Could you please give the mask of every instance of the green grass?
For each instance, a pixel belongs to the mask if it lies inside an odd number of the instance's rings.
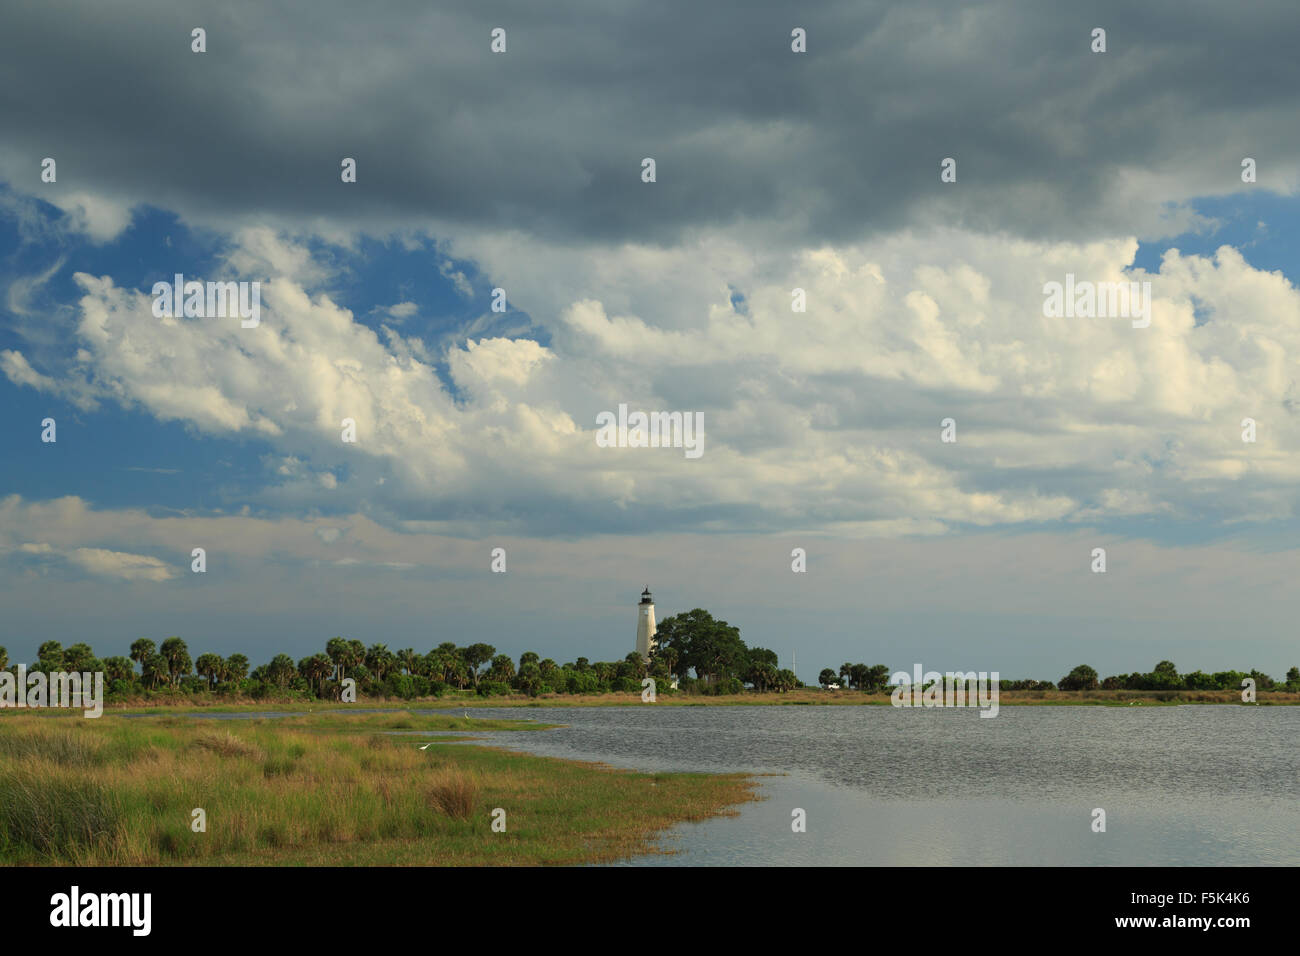
[[[143,719],[104,718],[71,722],[11,712],[0,719],[0,864],[205,865],[574,864],[612,860],[657,850],[655,839],[673,824],[734,812],[735,805],[755,798],[755,781],[742,775],[642,774],[470,745],[439,731],[472,729],[542,730],[537,722],[485,721],[444,714],[306,714],[290,718],[211,721],[172,715]],[[194,808],[206,810],[207,831],[195,834],[190,827]],[[492,832],[492,811],[506,810],[506,832]],[[413,735],[384,733],[393,730],[422,731]]]

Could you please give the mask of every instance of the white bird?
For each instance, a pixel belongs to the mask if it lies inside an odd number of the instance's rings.
[[[426,744],[417,748],[424,752],[430,746],[432,746],[432,742],[427,744]]]

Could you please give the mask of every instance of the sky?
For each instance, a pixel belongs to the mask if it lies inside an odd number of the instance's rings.
[[[1292,51],[1300,14],[1294,3],[982,3],[754,2],[387,3],[373,9],[338,3],[50,2],[0,10],[0,645],[24,662],[48,639],[121,655],[136,637],[184,636],[193,653],[305,656],[334,635],[424,650],[446,640],[565,660],[619,660],[634,647],[638,594],[649,585],[660,616],[704,606],[810,680],[845,661],[1056,680],[1082,662],[1110,675],[1173,660],[1182,671],[1258,668],[1277,677],[1300,661],[1296,621],[1300,197],[1300,66]],[[619,408],[703,415],[703,452],[602,445],[596,417]],[[156,316],[153,284],[185,280],[259,283],[261,319]],[[1046,314],[1044,284],[1150,282],[1150,321]],[[491,571],[492,549],[506,549],[506,573]]]

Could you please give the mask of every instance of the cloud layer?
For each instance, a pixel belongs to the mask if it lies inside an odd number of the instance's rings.
[[[0,499],[0,549],[20,627],[44,632],[65,591],[127,628],[205,615],[272,640],[286,619],[301,650],[309,629],[390,627],[422,645],[431,603],[468,633],[533,627],[565,657],[598,647],[623,619],[627,580],[671,587],[674,610],[704,602],[770,646],[804,632],[831,658],[860,657],[862,600],[879,624],[951,653],[966,638],[1037,667],[1030,637],[1061,625],[1077,638],[1215,643],[1244,625],[1214,615],[1229,596],[1250,594],[1250,648],[1278,650],[1294,553],[1266,554],[1271,524],[1297,517],[1300,297],[1289,276],[1260,270],[1229,245],[1206,257],[1170,251],[1150,275],[1133,267],[1139,241],[1208,229],[1193,200],[1300,188],[1300,65],[1291,46],[1300,19],[1291,0],[1266,0],[1243,11],[1209,4],[1101,2],[1071,11],[1022,0],[952,3],[581,2],[544,6],[519,0],[449,11],[411,0],[364,11],[335,2],[210,5],[55,1],[0,11],[0,213],[16,235],[0,369],[12,394],[50,396],[51,413],[113,429],[180,424],[198,441],[122,467],[190,480],[218,437],[259,479],[222,486],[216,507],[113,509],[53,486],[38,499]],[[148,277],[261,281],[262,322],[154,317]],[[625,403],[635,410],[703,413],[705,451],[597,447],[596,417]],[[1151,282],[1153,322],[1045,316],[1042,287],[1070,276],[1093,282]],[[394,282],[369,236],[427,258],[427,275]],[[487,544],[510,547],[512,573],[484,578]],[[1083,572],[1089,549],[1112,547],[1110,575]],[[1222,550],[1163,548],[1179,536],[1220,537]],[[810,546],[810,575],[791,575],[788,553]],[[209,548],[209,574],[188,574],[190,548]],[[505,289],[512,312],[489,313],[490,287]],[[366,277],[363,303],[339,294],[353,276]],[[489,52],[491,28],[507,29],[507,53]],[[790,52],[792,28],[807,29],[808,53]],[[342,158],[357,159],[357,183],[339,181]],[[190,52],[193,27],[207,29],[207,53]],[[1258,161],[1258,183],[1241,182],[1242,158]],[[1090,52],[1093,28],[1107,29],[1107,53]],[[43,158],[57,159],[58,182],[40,181]],[[939,181],[943,158],[957,160],[957,182]],[[657,182],[640,181],[642,158],[657,160]],[[449,320],[447,301],[481,313]]]
[[[391,520],[466,520],[551,534],[658,528],[905,530],[1141,516],[1210,517],[1230,521],[1291,517],[1296,503],[1297,388],[1291,356],[1300,348],[1300,296],[1283,276],[1255,270],[1228,246],[1211,259],[1170,252],[1155,275],[1131,269],[1132,239],[1079,245],[1033,243],[945,231],[753,259],[736,243],[667,251],[625,246],[583,261],[533,243],[468,246],[493,271],[511,271],[508,293],[546,328],[552,344],[517,338],[470,338],[441,355],[450,382],[442,380],[424,345],[383,324],[376,330],[311,288],[320,273],[298,250],[260,232],[244,234],[229,259],[268,275],[261,325],[247,330],[235,319],[158,319],[148,295],[81,272],[74,358],[63,369],[38,370],[13,349],[0,362],[12,382],[87,402],[116,402],[214,435],[251,437],[269,444],[278,456],[267,485],[333,511],[359,499]],[[634,409],[704,413],[707,451],[698,461],[671,449],[597,448],[596,415],[622,403]],[[1126,318],[1045,317],[1043,286],[1068,274],[1103,282],[1150,281],[1153,324],[1138,329]],[[583,294],[576,299],[549,281],[563,267]],[[940,442],[940,423],[955,421],[957,441]],[[356,421],[358,442],[342,442],[344,419]],[[1256,442],[1241,440],[1246,417],[1256,422]],[[807,296],[807,312],[791,310],[796,287]]]
[[[383,4],[359,20],[351,3],[243,3],[216,11],[196,0],[167,4],[59,1],[5,10],[0,39],[0,111],[8,118],[0,178],[63,205],[96,238],[124,227],[123,210],[142,202],[178,211],[200,224],[270,222],[326,232],[436,225],[443,236],[469,229],[518,230],[555,240],[673,242],[692,231],[743,226],[754,239],[848,242],[920,222],[1059,240],[1178,233],[1192,218],[1182,201],[1239,190],[1242,157],[1259,161],[1259,187],[1292,192],[1299,181],[1300,131],[1294,94],[1300,74],[1291,46],[1298,15],[1289,0],[1253,3],[1247,16],[1211,4],[1098,2],[1076,12],[1022,0],[956,6],[939,0],[894,4],[825,0],[799,6],[732,0],[704,5],[618,1],[542,7],[520,0],[454,10],[413,2]],[[945,156],[958,160],[958,184],[941,186],[938,167]],[[40,160],[58,159],[58,184],[39,183]],[[658,183],[640,183],[641,160],[648,155],[658,163]],[[498,26],[507,30],[507,52],[491,54],[489,33]],[[342,158],[357,159],[358,183],[340,183]],[[207,53],[191,52],[191,29],[207,29]],[[808,53],[790,52],[794,27],[807,30]],[[1107,53],[1091,52],[1093,28],[1108,29]]]

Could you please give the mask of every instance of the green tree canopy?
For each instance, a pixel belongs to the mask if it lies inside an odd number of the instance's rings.
[[[709,612],[700,607],[685,613],[667,617],[657,628],[656,637],[661,645],[674,649],[678,652],[677,676],[685,676],[687,669],[693,668],[697,676],[706,681],[716,681],[729,677],[739,677],[747,661],[747,650],[740,636],[739,629],[723,621],[715,620]]]
[[[267,666],[267,679],[282,689],[289,684],[296,675],[295,664],[288,655],[282,653],[275,656]]]
[[[1098,687],[1098,676],[1096,670],[1087,665],[1077,665],[1069,673],[1058,682],[1059,689],[1072,691],[1083,690],[1092,690]]]
[[[168,672],[172,685],[176,684],[182,676],[189,674],[192,668],[192,663],[186,643],[180,638],[176,636],[172,636],[163,641],[158,653],[167,661]]]
[[[496,652],[495,646],[484,643],[475,643],[461,650],[461,656],[476,689],[480,678],[479,668],[492,659]]]
[[[37,669],[47,672],[64,670],[64,652],[60,642],[51,640],[42,643],[38,649],[38,658]]]
[[[241,653],[237,653],[229,656],[226,660],[227,680],[240,681],[245,679],[249,672],[250,663],[247,657]]]
[[[156,652],[156,646],[153,641],[145,638],[141,638],[133,642],[130,646],[129,655],[132,660],[143,666],[144,661]]]

